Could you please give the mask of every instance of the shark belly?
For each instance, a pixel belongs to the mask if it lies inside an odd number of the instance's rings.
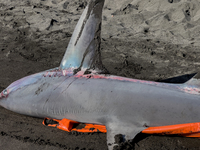
[[[104,124],[108,122],[122,121],[127,122],[127,125],[133,124],[139,126],[157,126],[179,124],[185,123],[198,122],[200,119],[199,115],[200,113],[199,107],[200,103],[199,96],[178,91],[172,89],[162,88],[155,86],[138,83],[118,81],[114,80],[99,79],[77,78],[71,77],[64,81],[58,88],[54,90],[50,97],[48,101],[43,102],[44,106],[42,111],[46,113],[47,117],[55,118],[59,119],[66,118],[81,122]]]

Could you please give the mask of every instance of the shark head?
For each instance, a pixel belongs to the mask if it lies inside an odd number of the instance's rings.
[[[17,112],[23,114],[27,114],[27,108],[30,107],[26,104],[30,104],[31,101],[34,101],[33,96],[33,89],[35,89],[37,85],[36,84],[37,82],[41,80],[42,75],[40,72],[39,74],[35,74],[30,76],[25,77],[16,81],[11,84],[5,89],[0,93],[0,105],[12,111]]]
[[[65,76],[69,76],[79,73],[83,74],[96,73],[108,73],[107,69],[103,65],[101,59],[100,49],[101,39],[101,33],[102,11],[105,0],[91,0],[88,4],[80,18],[69,43],[67,49],[58,69],[62,72],[62,76],[67,77]],[[56,81],[50,80],[46,81],[43,77],[46,71],[45,72],[34,74],[30,76],[25,77],[14,82],[1,92],[0,97],[0,106],[1,106],[15,112],[27,115],[35,116],[36,117],[41,116],[35,113],[41,108],[41,101],[45,99],[44,97],[47,97],[50,92],[51,94],[50,87],[46,88],[45,93],[43,89],[42,94],[39,94],[40,98],[36,97],[37,95],[37,90],[45,83],[50,84],[50,82],[54,82],[52,85],[58,84],[62,78],[57,79]],[[52,73],[58,70],[51,69]],[[35,109],[35,111],[30,111]]]

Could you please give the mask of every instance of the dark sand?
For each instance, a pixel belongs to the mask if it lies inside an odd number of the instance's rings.
[[[185,74],[191,74],[200,70],[200,49],[199,45],[200,35],[200,10],[200,5],[198,1],[193,0],[189,2],[185,0],[162,1],[154,0],[146,1],[148,0],[127,0],[123,1],[119,0],[110,0],[105,2],[103,18],[102,37],[102,61],[111,74],[140,79],[156,81],[160,81],[177,76],[186,75],[182,78],[176,78],[167,82],[185,82],[190,76]],[[65,51],[74,28],[87,2],[86,0],[20,0],[16,1],[8,0],[0,0],[0,41],[0,92],[14,81],[28,75],[59,66],[59,64]],[[17,114],[0,107],[0,150],[25,149],[33,150],[38,149],[58,150],[65,149],[93,149],[98,150],[107,149],[106,142],[106,134],[100,133],[87,134],[85,133],[70,133],[42,125],[42,119],[29,117]],[[162,136],[139,134],[133,141],[125,144],[122,143],[120,149],[150,150],[151,149],[165,150],[182,149],[200,149],[200,140],[196,138],[187,138],[175,136]]]

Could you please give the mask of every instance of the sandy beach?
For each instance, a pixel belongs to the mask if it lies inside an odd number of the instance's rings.
[[[183,83],[194,73],[200,70],[200,4],[199,0],[139,0],[106,0],[103,11],[101,50],[103,63],[111,74],[138,79],[176,83]],[[59,66],[75,26],[88,1],[89,0],[20,0],[16,1],[10,0],[0,0],[0,41],[0,92],[10,84],[20,78],[42,71]],[[42,125],[43,119],[35,118],[17,114],[0,107],[0,147],[2,150],[23,149],[35,150],[36,149],[60,150],[64,149],[77,150],[102,150],[107,149],[106,140],[106,134],[102,133],[70,133]],[[196,138],[187,138],[175,136],[165,136],[138,134],[134,140],[125,143],[121,143],[117,150],[152,150],[185,149],[195,150],[200,149],[200,141]]]

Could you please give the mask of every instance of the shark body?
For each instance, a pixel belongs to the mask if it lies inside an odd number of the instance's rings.
[[[100,36],[102,11],[104,0],[91,0],[85,9],[76,27],[69,44],[60,66],[56,68],[25,77],[13,83],[0,93],[0,105],[12,111],[22,114],[42,118],[46,117],[58,119],[65,118],[85,123],[92,123],[105,125],[107,130],[107,141],[110,150],[114,145],[114,136],[118,134],[122,134],[126,140],[132,139],[140,132],[149,127],[153,127],[178,124],[200,122],[200,92],[198,74],[193,78],[184,84],[172,84],[138,80],[105,74],[107,71],[101,62],[100,51]]]

